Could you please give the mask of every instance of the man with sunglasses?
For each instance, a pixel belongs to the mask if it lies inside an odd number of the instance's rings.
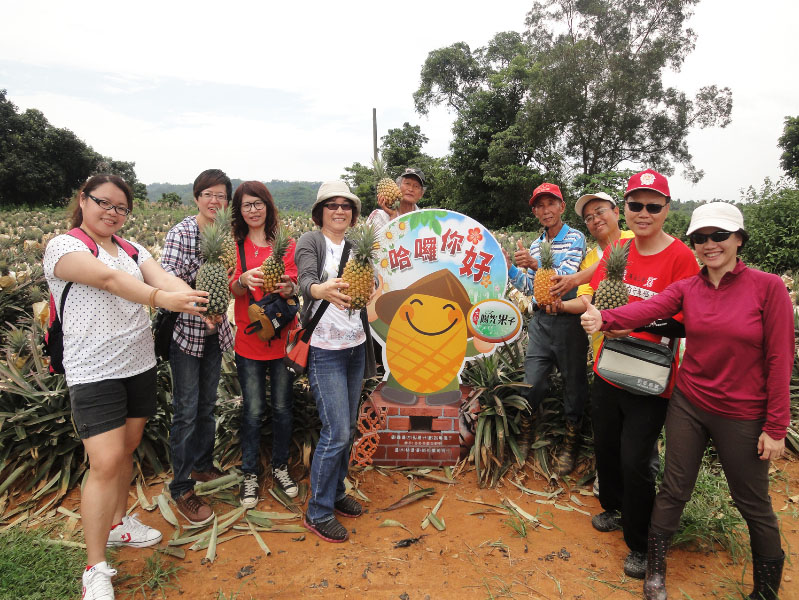
[[[630,551],[624,562],[624,571],[628,576],[643,579],[646,569],[647,532],[655,494],[655,478],[650,465],[653,447],[657,441],[664,423],[668,400],[671,395],[677,370],[675,357],[669,384],[661,396],[642,396],[619,388],[603,379],[598,373],[595,360],[592,393],[594,437],[598,473],[601,481],[599,498],[603,511],[592,519],[593,528],[603,532],[621,529]],[[628,292],[628,303],[634,303],[656,295],[673,282],[695,275],[699,270],[695,257],[686,245],[662,230],[669,210],[670,195],[667,178],[650,168],[630,177],[625,194],[625,217],[628,227],[635,235],[634,239],[620,241],[630,245],[624,279]],[[603,332],[606,339],[628,336],[674,347],[685,334],[681,312],[672,318],[655,321],[640,329]],[[594,291],[605,276],[605,261],[610,250],[608,246],[590,284]]]
[[[528,325],[528,345],[525,358],[525,382],[532,386],[529,394],[530,412],[521,414],[519,442],[519,450],[525,458],[532,443],[538,409],[546,394],[548,375],[554,366],[558,367],[564,383],[564,409],[566,420],[566,432],[553,461],[553,468],[561,476],[573,471],[579,447],[580,429],[588,388],[585,364],[587,349],[587,338],[583,332],[577,315],[550,311],[534,297],[534,276],[539,267],[541,242],[551,242],[555,272],[561,275],[568,275],[576,272],[585,255],[585,236],[578,230],[570,227],[561,220],[566,207],[560,188],[556,184],[544,183],[535,189],[529,203],[533,213],[544,228],[544,232],[526,249],[520,241],[514,256],[515,265],[504,251],[511,283],[526,295],[533,296],[535,312]],[[575,298],[574,292],[570,292],[564,299]]]

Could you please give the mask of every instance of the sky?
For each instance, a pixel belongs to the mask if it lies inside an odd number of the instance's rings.
[[[448,154],[454,115],[439,106],[423,117],[415,113],[412,96],[419,84],[421,67],[430,51],[461,41],[480,48],[498,31],[522,31],[531,1],[407,0],[399,4],[357,0],[338,2],[229,2],[143,0],[136,2],[29,0],[4,4],[0,38],[0,87],[20,110],[37,107],[54,126],[68,128],[99,152],[115,159],[135,162],[139,181],[189,183],[205,168],[221,168],[236,179],[325,181],[339,178],[353,162],[369,163],[372,153],[372,107],[377,109],[378,137],[406,122],[419,126],[430,141],[422,150],[435,157]],[[799,116],[799,85],[795,31],[799,16],[797,0],[701,0],[689,24],[698,34],[696,48],[678,73],[666,73],[665,81],[692,96],[703,85],[729,86],[733,92],[732,122],[728,127],[693,131],[687,140],[696,164],[706,175],[696,186],[676,173],[670,180],[672,196],[680,200],[739,199],[741,190],[781,176],[777,143],[786,115]]]

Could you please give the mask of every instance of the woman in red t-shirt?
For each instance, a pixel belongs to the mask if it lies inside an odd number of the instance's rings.
[[[258,504],[261,425],[266,405],[266,378],[268,373],[271,384],[272,422],[272,475],[278,486],[290,497],[296,497],[299,489],[288,473],[289,444],[291,440],[293,416],[292,387],[293,377],[283,364],[286,338],[290,327],[284,327],[279,336],[265,342],[255,334],[244,333],[250,321],[248,310],[251,300],[258,301],[264,296],[263,283],[260,266],[272,253],[272,244],[279,224],[278,213],[271,194],[263,183],[256,181],[246,181],[239,185],[234,194],[232,208],[233,236],[238,246],[237,264],[230,290],[235,296],[235,311],[236,332],[234,344],[235,358],[243,399],[241,424],[242,466],[244,477],[240,492],[240,502],[243,507],[251,508]],[[294,260],[295,241],[291,240],[283,259],[285,267],[284,279],[272,292],[287,298],[296,294],[297,269]],[[247,270],[242,269],[242,249]]]

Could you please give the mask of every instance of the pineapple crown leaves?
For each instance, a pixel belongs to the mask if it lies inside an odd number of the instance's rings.
[[[232,227],[232,210],[229,204],[217,210],[216,217],[214,222],[219,224],[222,230],[225,234],[229,233]]]
[[[606,275],[608,278],[622,280],[627,265],[629,252],[629,244],[622,244],[618,242],[611,247],[606,260]]]
[[[390,177],[387,173],[385,161],[378,155],[376,159],[372,158],[372,164],[374,172],[375,181],[378,181],[383,178]]]
[[[200,237],[200,250],[203,257],[206,262],[219,261],[223,252],[225,239],[227,233],[221,220],[218,218],[213,223],[209,223],[201,232]]]
[[[352,231],[349,237],[353,245],[353,257],[355,261],[364,264],[371,264],[374,260],[378,248],[377,231],[373,224],[365,224]]]
[[[275,258],[280,260],[285,254],[291,240],[290,231],[283,225],[279,223],[275,231],[275,235],[271,245],[272,247],[272,253]]]
[[[539,263],[539,269],[554,269],[554,260],[551,241],[550,243],[545,241],[540,243],[539,248],[539,254],[540,258]]]

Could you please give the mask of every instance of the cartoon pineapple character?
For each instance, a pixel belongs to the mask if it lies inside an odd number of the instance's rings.
[[[344,268],[342,275],[342,280],[350,285],[345,292],[351,299],[350,313],[365,308],[374,289],[374,275],[373,262],[375,258],[376,251],[379,247],[375,228],[371,223],[357,228],[350,236],[353,246],[350,257]]]
[[[218,217],[216,221],[205,226],[201,233],[200,247],[202,256],[205,261],[199,270],[196,281],[196,289],[209,292],[207,311],[208,317],[226,313],[230,302],[229,282],[226,267],[222,260],[225,242],[225,227]]]
[[[595,293],[594,301],[595,305],[599,310],[616,308],[628,304],[628,292],[623,280],[628,258],[629,245],[618,242],[611,247],[606,260],[606,276],[599,284]]]
[[[275,232],[274,240],[272,243],[272,253],[262,264],[260,268],[263,278],[263,289],[267,294],[272,292],[278,284],[282,281],[282,277],[285,273],[284,257],[291,240],[288,230],[284,226],[279,224]]]
[[[385,162],[379,157],[372,162],[375,176],[377,195],[388,199],[388,208],[393,209],[396,203],[401,197],[401,192],[396,182],[387,175]]]
[[[386,293],[377,300],[375,309],[380,319],[389,326],[386,338],[385,355],[390,372],[390,376],[382,393],[384,397],[392,401],[407,404],[416,403],[416,395],[425,395],[429,405],[449,404],[460,400],[459,373],[466,353],[469,333],[466,324],[466,317],[471,307],[469,296],[460,281],[446,268],[423,277],[406,289]]]
[[[536,271],[534,279],[534,296],[538,305],[544,305],[553,303],[556,299],[550,292],[552,284],[552,277],[556,275],[551,242],[542,242],[539,247],[540,254],[539,261],[539,269]]]

